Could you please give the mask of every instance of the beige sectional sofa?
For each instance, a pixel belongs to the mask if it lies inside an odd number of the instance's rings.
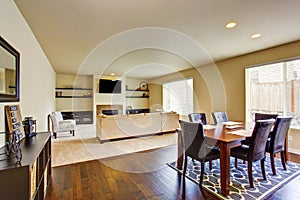
[[[97,137],[101,142],[109,140],[113,140],[125,138],[129,138],[148,135],[153,134],[162,134],[160,133],[175,131],[178,126],[179,115],[174,112],[156,112],[154,113],[137,114],[129,115],[117,115],[109,116],[101,115],[97,116]]]

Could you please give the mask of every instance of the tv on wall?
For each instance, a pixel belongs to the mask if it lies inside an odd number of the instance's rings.
[[[121,89],[122,81],[120,80],[101,79],[99,81],[99,93],[112,93],[116,94],[121,93]]]

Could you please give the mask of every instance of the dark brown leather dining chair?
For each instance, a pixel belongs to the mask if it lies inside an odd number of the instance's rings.
[[[280,153],[281,155],[281,160],[284,170],[286,170],[286,138],[292,119],[292,117],[281,117],[281,116],[276,119],[274,127],[267,141],[266,147],[266,151],[270,154],[270,158],[273,175],[276,175],[276,171],[275,167],[274,158],[276,153]]]
[[[204,113],[192,113],[188,114],[189,121],[192,122],[200,122],[204,125],[208,124],[207,123],[206,114]]]
[[[212,112],[212,116],[215,124],[218,124],[223,122],[227,122],[228,120],[228,118],[226,112]]]
[[[255,120],[254,118],[254,121],[260,120],[271,119],[275,119],[275,121],[278,116],[278,114],[261,113],[255,113],[254,116]]]
[[[259,120],[274,119],[275,119],[275,121],[278,116],[278,114],[261,113],[255,113],[254,116],[254,121],[257,122],[255,121]],[[242,141],[242,145],[243,144],[249,145],[249,138],[246,138],[246,140]]]
[[[253,130],[249,145],[242,145],[231,149],[231,156],[240,159],[247,161],[248,165],[248,175],[250,186],[252,189],[254,187],[252,171],[252,163],[256,161],[260,161],[261,165],[261,169],[263,177],[266,181],[265,167],[264,163],[266,154],[265,147],[266,149],[266,143],[272,126],[275,120],[274,119],[270,119],[268,120],[260,120],[256,121],[255,126]],[[235,166],[237,169],[237,159],[235,159]]]
[[[184,149],[184,158],[183,175],[187,174],[186,173],[188,156],[189,157],[199,161],[201,166],[200,180],[199,185],[201,186],[203,181],[204,173],[204,168],[205,162],[211,161],[217,159],[219,159],[220,155],[220,154],[219,150],[212,148],[205,144],[204,140],[205,138],[202,123],[196,123],[179,120],[180,125],[182,133],[182,137]]]
[[[204,125],[208,124],[207,123],[206,114],[204,113],[190,113],[192,114],[188,114],[189,121],[192,122],[200,122]],[[211,171],[212,167],[212,161],[209,161],[209,168]],[[217,147],[212,147],[218,149],[220,148]],[[193,161],[195,160],[193,159],[192,159]]]

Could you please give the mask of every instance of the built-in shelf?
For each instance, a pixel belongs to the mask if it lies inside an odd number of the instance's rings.
[[[91,88],[54,88],[57,90],[94,90]]]
[[[75,90],[82,91],[91,91],[94,89],[90,88],[62,88],[58,87],[54,89],[59,90],[56,92],[56,96],[54,97],[59,98],[92,98],[92,95],[86,95],[82,94],[76,95],[63,95],[62,91],[58,91],[60,90],[64,90],[75,91]]]
[[[126,98],[149,98],[149,96],[126,96]]]
[[[56,98],[92,98],[92,96],[56,96]]]
[[[126,91],[131,91],[131,95],[127,95],[126,98],[149,98],[148,92],[150,91],[148,89],[144,90],[140,89],[126,89]],[[136,95],[137,93],[134,93],[136,92],[144,92],[144,94],[147,94],[145,95]],[[139,93],[137,94],[141,94]]]
[[[126,91],[131,91],[144,92],[149,92],[149,90],[144,90],[130,89],[126,89]]]

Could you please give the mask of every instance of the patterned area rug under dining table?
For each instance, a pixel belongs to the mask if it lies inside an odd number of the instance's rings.
[[[269,157],[267,156],[265,163],[266,174],[267,176],[267,180],[263,179],[260,166],[260,162],[253,163],[253,170],[254,188],[250,188],[249,183],[247,167],[247,164],[243,164],[242,160],[239,160],[238,166],[237,170],[234,166],[234,158],[231,158],[230,173],[230,177],[231,181],[230,186],[230,192],[229,196],[225,196],[221,194],[220,181],[220,175],[219,160],[213,161],[213,167],[211,172],[208,167],[208,163],[205,164],[205,173],[202,188],[212,193],[221,199],[241,199],[252,200],[263,199],[271,194],[277,190],[281,187],[286,183],[294,178],[300,174],[300,165],[295,163],[289,162],[287,164],[287,170],[283,170],[282,164],[280,159],[276,158],[275,161],[277,175],[273,175],[271,168]],[[200,176],[200,163],[195,160],[188,159],[188,169],[187,167],[186,177],[199,184]],[[176,161],[168,164],[169,166],[181,173],[183,171],[176,168]]]

